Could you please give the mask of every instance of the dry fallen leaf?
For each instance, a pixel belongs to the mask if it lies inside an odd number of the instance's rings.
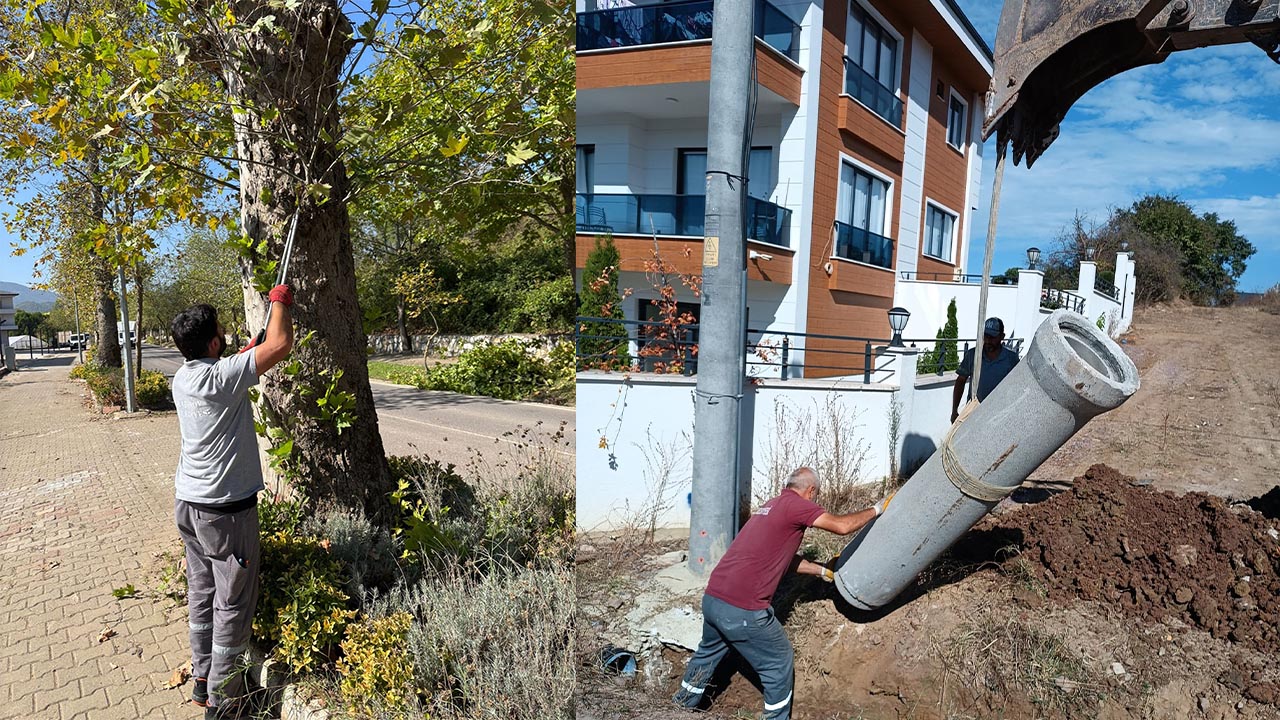
[[[171,689],[176,688],[186,683],[191,678],[191,663],[189,661],[179,667],[174,669],[167,684],[165,685],[165,689]]]
[[[99,634],[97,639],[98,643],[101,643],[112,637],[114,637],[117,633],[113,630],[109,628],[104,628]]]
[[[320,546],[327,551],[329,550],[331,545],[331,541],[327,538],[319,542]]]

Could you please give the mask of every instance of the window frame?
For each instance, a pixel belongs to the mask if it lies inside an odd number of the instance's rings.
[[[586,175],[583,179],[585,188],[580,194],[594,194],[595,190],[595,163],[596,145],[593,143],[575,144],[575,189],[577,186],[579,177],[577,171],[577,159],[579,152],[589,158]]]
[[[955,265],[955,261],[960,222],[960,214],[948,207],[927,197],[925,203],[925,210],[922,224],[921,233],[923,240],[921,244],[921,254],[925,257],[944,263]],[[946,239],[945,257],[941,255],[936,255],[930,252],[929,244],[932,240],[929,222],[931,211],[948,216],[952,219],[950,237]]]
[[[901,99],[903,56],[905,39],[887,19],[869,4],[858,0],[849,0],[849,6],[846,12],[846,35],[843,48],[844,56],[854,60],[855,64],[877,80],[879,81],[877,74],[866,69],[862,64],[863,50],[860,37],[858,56],[854,57],[851,53],[850,39],[848,31],[854,11],[860,12],[863,18],[870,19],[881,33],[895,39],[895,46],[893,52],[893,79],[891,84],[883,86],[891,90]],[[877,52],[877,63],[881,57]],[[865,27],[862,35],[865,39]],[[842,88],[844,83],[842,77]]]
[[[948,145],[962,154],[966,153],[970,131],[971,119],[969,113],[969,104],[959,92],[952,86],[948,95],[947,112],[947,136],[946,141]],[[960,144],[958,145],[952,142],[952,123],[953,117],[952,110],[955,102],[960,102],[961,108],[960,118],[962,123]]]
[[[837,216],[834,220],[856,227],[852,222],[848,222],[838,216],[840,205],[840,193],[844,191],[841,176],[844,165],[848,164],[857,172],[861,172],[886,184],[884,216],[882,226],[879,230],[865,228],[872,233],[894,240],[888,232],[892,226],[894,205],[894,192],[896,184],[893,178],[862,162],[853,156],[842,152],[837,168],[837,200],[836,204]],[[832,257],[839,257],[834,255],[834,246],[832,252]],[[849,205],[852,207],[852,198]]]

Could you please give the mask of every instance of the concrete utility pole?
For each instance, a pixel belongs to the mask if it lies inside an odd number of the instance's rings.
[[[129,413],[136,412],[135,403],[133,363],[131,352],[131,336],[129,322],[129,314],[127,302],[127,289],[124,268],[122,264],[118,269],[118,278],[120,285],[120,303],[123,326],[123,341],[122,345],[126,399],[126,408]]]
[[[743,384],[746,260],[744,211],[746,188],[744,160],[754,52],[754,0],[714,0],[708,135],[704,253],[695,413],[689,566],[695,576],[706,576],[724,554],[736,531],[738,498],[739,420]]]

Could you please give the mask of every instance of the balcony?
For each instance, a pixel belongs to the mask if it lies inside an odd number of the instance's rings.
[[[686,1],[599,10],[577,14],[577,51],[583,51],[633,47],[704,40],[709,40],[712,34],[713,4],[712,0],[684,0]],[[792,61],[799,61],[799,26],[783,13],[765,0],[756,0],[755,35]]]
[[[901,128],[903,117],[903,104],[895,90],[886,87],[860,67],[854,60],[844,56],[845,78],[844,91],[895,127]]]
[[[837,234],[835,256],[891,270],[893,259],[893,240],[881,235],[837,221],[835,225]]]
[[[578,233],[610,233],[616,235],[637,235],[682,236],[699,238],[704,237],[705,195],[645,195],[596,193],[576,195],[576,221]],[[790,209],[748,196],[746,205],[747,239],[790,248]]]

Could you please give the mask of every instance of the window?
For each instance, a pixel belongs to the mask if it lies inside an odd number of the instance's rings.
[[[842,165],[841,174],[841,184],[837,220],[858,229],[867,231],[880,235],[884,235],[889,191],[889,183],[847,162]]]
[[[965,146],[966,134],[967,105],[953,92],[950,97],[948,115],[947,142],[954,147],[963,151]]]
[[[706,149],[682,149],[678,151],[677,195],[705,195]],[[748,193],[751,197],[767,200],[773,186],[772,177],[772,147],[753,147],[750,152],[747,171],[748,181]]]
[[[577,145],[576,150],[576,193],[581,194],[589,194],[594,192],[594,163],[595,145]]]
[[[924,254],[946,262],[951,262],[952,243],[957,216],[929,203],[927,207],[925,230],[925,241]]]
[[[886,88],[896,88],[897,74],[896,66],[898,42],[897,38],[886,30],[856,2],[850,4],[850,16],[846,38],[848,56],[865,72]]]

